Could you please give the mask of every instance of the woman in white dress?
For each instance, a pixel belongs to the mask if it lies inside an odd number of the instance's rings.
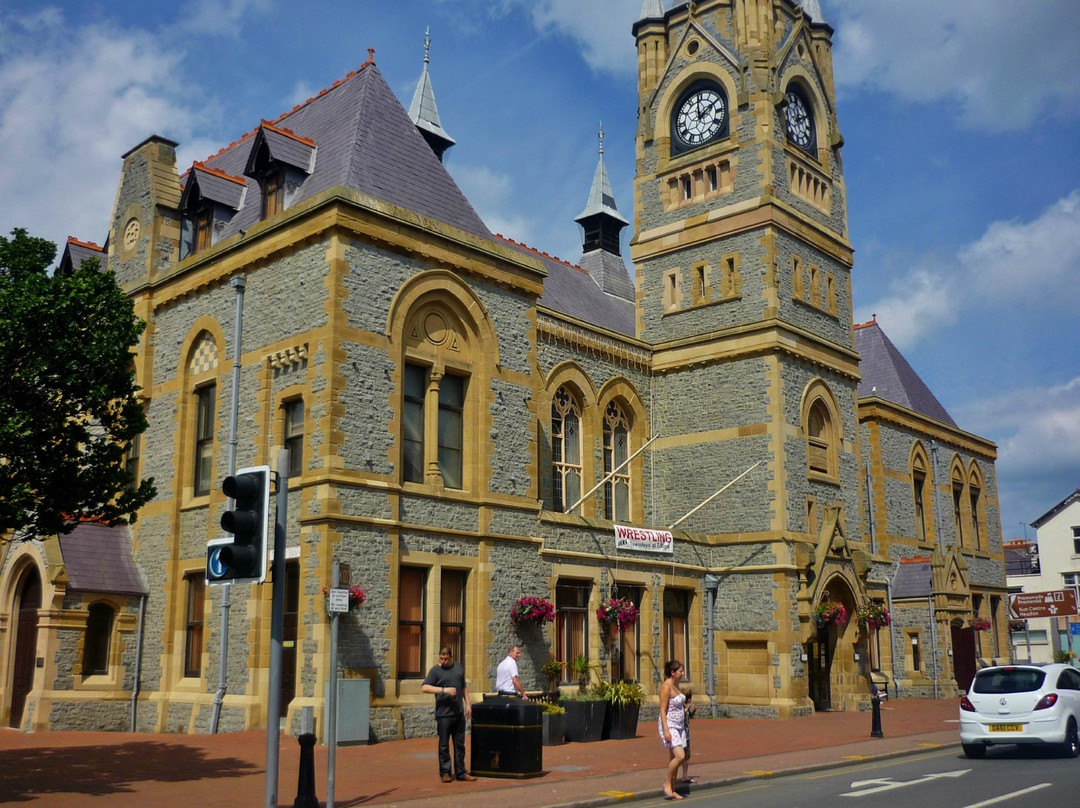
[[[684,798],[675,791],[675,778],[685,756],[685,748],[687,744],[685,710],[686,698],[678,686],[685,674],[684,666],[678,660],[669,660],[664,666],[665,679],[660,689],[659,731],[663,746],[669,751],[669,760],[664,787],[664,794],[667,799],[680,800]]]

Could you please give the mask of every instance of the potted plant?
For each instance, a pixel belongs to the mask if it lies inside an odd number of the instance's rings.
[[[644,689],[636,682],[627,680],[613,682],[601,681],[593,690],[608,703],[602,738],[625,739],[636,737],[636,733],[640,709],[645,697]]]
[[[577,679],[580,692],[584,693],[588,686],[589,673],[593,669],[587,657],[583,655],[578,655],[569,664],[569,672]]]
[[[605,718],[608,705],[607,700],[593,692],[580,691],[560,701],[560,705],[565,708],[565,739],[572,742],[590,742],[602,740]]]
[[[510,621],[513,627],[520,629],[535,627],[542,627],[544,623],[553,621],[555,617],[554,607],[550,600],[544,597],[525,596],[518,599],[512,608],[510,614]]]
[[[542,711],[543,728],[542,742],[544,746],[556,746],[564,743],[566,711],[564,707],[557,703],[551,702],[542,704]]]
[[[541,673],[547,678],[549,685],[549,691],[555,693],[558,689],[558,684],[562,677],[563,663],[552,657],[540,667]]]
[[[887,608],[882,604],[876,601],[871,600],[859,608],[856,613],[857,620],[860,625],[872,630],[888,627],[891,623],[891,617]]]
[[[988,630],[992,627],[992,623],[990,619],[982,617],[976,617],[971,620],[971,627],[976,631],[983,631]]]
[[[848,616],[847,611],[843,604],[833,601],[824,601],[814,608],[812,615],[819,629],[824,628],[831,624],[842,626],[846,624],[848,620]]]
[[[632,600],[625,598],[612,598],[597,609],[596,614],[597,619],[606,634],[613,628],[631,627],[637,623],[639,615],[639,610]]]

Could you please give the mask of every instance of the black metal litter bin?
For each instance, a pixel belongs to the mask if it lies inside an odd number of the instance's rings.
[[[494,697],[475,704],[472,708],[471,771],[473,775],[491,777],[524,778],[542,775],[542,710],[539,705],[526,700],[507,697]]]

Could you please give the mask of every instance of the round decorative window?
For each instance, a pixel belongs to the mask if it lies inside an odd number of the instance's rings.
[[[130,250],[134,248],[138,240],[140,232],[140,223],[136,218],[131,218],[125,227],[123,235],[123,250]]]

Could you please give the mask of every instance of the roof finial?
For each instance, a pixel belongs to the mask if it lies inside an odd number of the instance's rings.
[[[430,32],[430,27],[428,26],[425,30],[425,52],[424,63],[425,65],[429,64],[430,60],[430,47],[431,43]]]
[[[360,67],[365,67],[370,64],[373,65],[375,62],[374,57],[376,48],[372,47],[367,48],[368,52],[368,60]]]
[[[604,152],[604,147],[603,143],[604,139],[604,135],[603,126],[601,120],[599,127],[598,139],[599,143],[599,155],[602,160]]]

